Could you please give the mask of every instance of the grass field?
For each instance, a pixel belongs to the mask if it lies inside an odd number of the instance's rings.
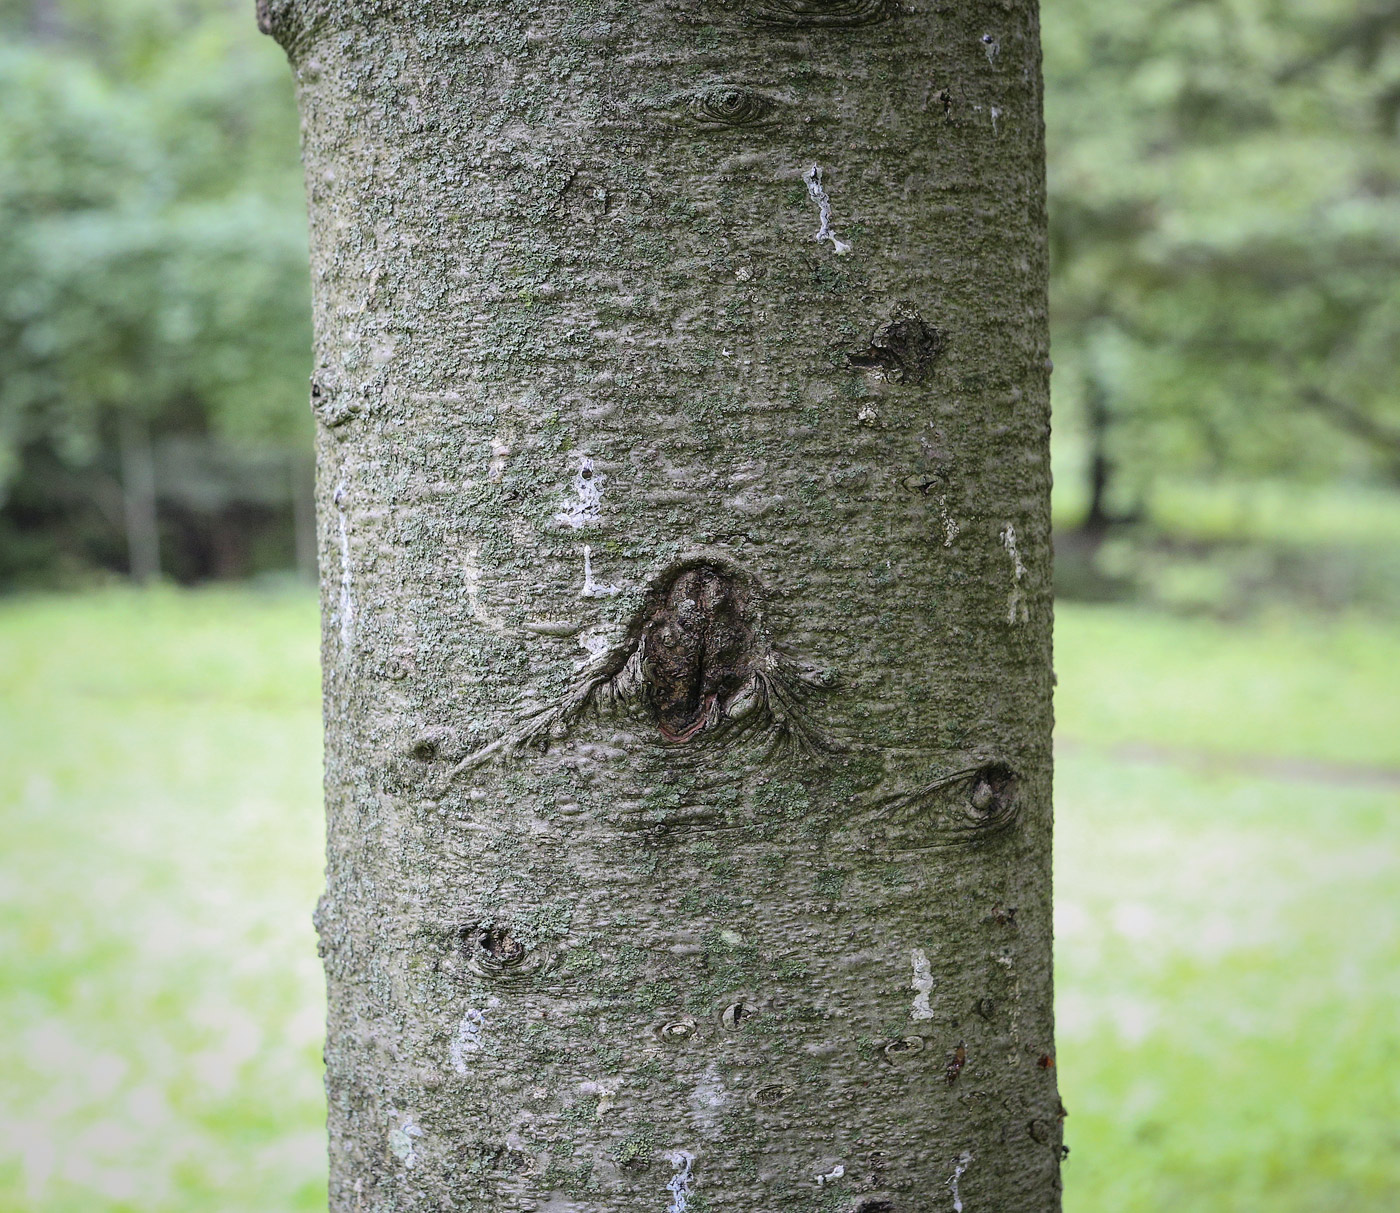
[[[1102,608],[1060,607],[1057,891],[1059,1058],[1071,1155],[1065,1167],[1067,1213],[1392,1213],[1400,1199],[1400,637],[1379,622],[1274,615],[1231,626]],[[320,885],[319,724],[315,607],[309,595],[246,590],[125,592],[0,602],[0,1076],[0,1211],[277,1213],[324,1207],[319,1064],[321,988],[309,915]]]

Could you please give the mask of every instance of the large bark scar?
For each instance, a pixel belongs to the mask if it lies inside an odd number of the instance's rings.
[[[836,748],[834,742],[811,720],[810,699],[834,684],[834,676],[780,652],[767,635],[756,588],[748,576],[718,558],[695,558],[675,565],[655,580],[624,641],[586,666],[578,682],[558,701],[519,718],[507,734],[462,760],[455,770],[471,769],[497,754],[512,754],[531,744],[540,749],[569,732],[586,713],[625,707],[639,708],[649,716],[662,745],[684,745],[760,733],[781,746],[812,754]]]
[[[662,735],[672,741],[688,741],[725,712],[739,693],[753,678],[752,662],[757,653],[753,628],[746,619],[745,603],[739,586],[712,565],[701,565],[678,574],[664,598],[649,611],[641,636],[642,674],[645,695]]]

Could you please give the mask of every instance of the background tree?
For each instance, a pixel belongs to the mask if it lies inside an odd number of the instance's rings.
[[[1095,529],[1141,501],[1157,477],[1210,474],[1328,477],[1395,472],[1400,416],[1394,385],[1400,368],[1400,169],[1394,156],[1400,64],[1394,5],[1362,11],[1316,0],[1153,3],[1126,12],[1088,0],[1071,0],[1058,11],[1049,49],[1054,324],[1062,416],[1086,437],[1084,515]]]
[[[290,53],[300,96],[312,231],[327,736],[328,886],[318,917],[329,982],[327,1063],[333,1208],[815,1209],[1058,1208],[1060,1148],[1050,992],[1050,560],[1045,232],[1038,28],[1033,4],[911,10],[870,0],[768,0],[752,5],[274,3],[259,16]]]
[[[134,571],[150,575],[158,564],[152,444],[177,436],[270,446],[308,441],[302,394],[307,367],[305,236],[291,172],[296,138],[283,77],[239,37],[242,14],[225,5],[188,13],[144,2],[115,5],[44,5],[12,20],[31,34],[0,56],[0,335],[0,494],[10,527],[0,526],[0,568],[19,573],[63,550],[101,560],[124,537]],[[162,466],[163,492],[179,495],[178,467]],[[83,534],[111,536],[92,545],[77,538]],[[277,505],[289,498],[283,469]],[[204,494],[216,490],[206,462]]]

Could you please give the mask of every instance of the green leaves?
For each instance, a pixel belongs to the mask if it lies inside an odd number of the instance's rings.
[[[26,448],[43,447],[73,466],[91,462],[123,413],[140,413],[157,432],[208,433],[266,443],[304,441],[309,429],[305,405],[310,343],[305,231],[290,84],[280,51],[258,35],[246,6],[214,0],[179,7],[132,0],[95,10],[79,0],[54,7],[45,29],[0,9],[8,46],[0,52],[0,388],[0,502]]]
[[[1125,478],[1142,485],[1158,470],[1197,474],[1225,466],[1248,473],[1306,470],[1324,474],[1386,469],[1387,453],[1302,403],[1309,388],[1323,388],[1379,422],[1400,423],[1392,386],[1400,369],[1395,317],[1400,308],[1400,171],[1393,114],[1386,125],[1384,98],[1400,84],[1400,7],[1388,22],[1370,21],[1364,45],[1346,36],[1358,18],[1323,0],[1240,0],[1105,7],[1090,0],[1060,0],[1045,12],[1057,410],[1075,429],[1093,382],[1109,403],[1111,452]]]

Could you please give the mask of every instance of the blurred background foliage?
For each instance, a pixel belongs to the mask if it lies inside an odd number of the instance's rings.
[[[1124,7],[1099,0],[1047,0],[1043,7],[1050,173],[1060,590],[1064,596],[1149,598],[1187,607],[1234,610],[1281,590],[1330,604],[1400,600],[1400,443],[1400,156],[1400,3],[1392,0],[1159,0]],[[292,87],[279,50],[250,27],[246,0],[0,0],[0,583],[73,582],[101,570],[192,581],[310,564],[307,270]]]
[[[148,578],[160,569],[182,580],[243,573],[296,560],[294,500],[303,494],[311,429],[305,406],[310,340],[306,239],[291,81],[279,50],[250,27],[249,4],[224,0],[5,0],[0,13],[0,530],[0,581],[74,581],[95,570],[127,570]],[[269,483],[268,461],[281,470]]]
[[[1045,0],[1044,10],[1052,266],[1052,312],[1061,593],[1134,593],[1189,606],[1235,607],[1281,591],[1328,603],[1394,600],[1400,585],[1393,557],[1400,480],[1400,159],[1400,4],[1389,0],[1167,0],[1124,6],[1093,0]]]

